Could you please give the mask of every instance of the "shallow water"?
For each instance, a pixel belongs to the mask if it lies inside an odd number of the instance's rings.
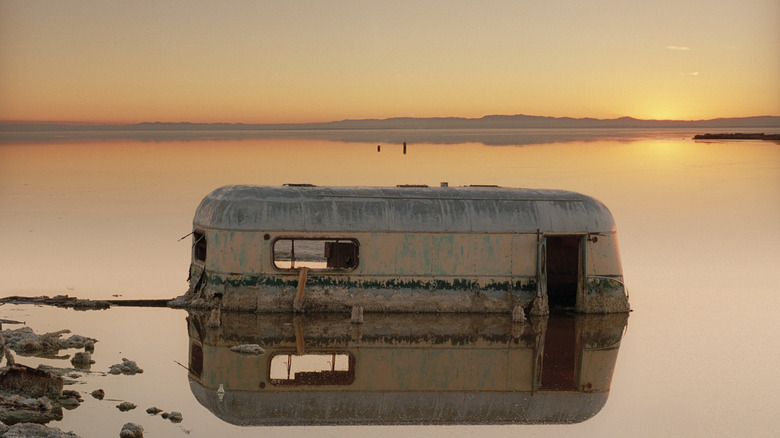
[[[85,403],[52,425],[86,436],[115,435],[128,420],[142,424],[150,436],[277,435],[394,436],[400,433],[424,433],[431,436],[467,436],[471,434],[557,436],[683,435],[688,436],[766,436],[778,433],[776,418],[780,404],[780,327],[777,323],[780,253],[780,144],[756,141],[695,142],[687,131],[618,132],[578,137],[572,134],[469,133],[467,143],[413,132],[405,154],[400,143],[404,133],[321,134],[314,140],[291,134],[274,138],[141,140],[137,139],[6,139],[0,143],[0,217],[4,250],[0,254],[0,296],[66,294],[83,298],[171,298],[185,292],[191,239],[177,240],[190,232],[194,210],[203,195],[224,184],[312,183],[317,185],[482,184],[574,190],[596,197],[609,207],[616,219],[624,271],[633,310],[621,343],[606,404],[591,419],[570,425],[301,427],[237,426],[225,422],[199,402],[191,390],[186,368],[190,342],[184,310],[121,308],[86,312],[26,305],[0,307],[0,319],[24,321],[38,332],[64,329],[99,339],[92,369],[75,388],[85,394]],[[137,361],[145,372],[135,376],[103,376],[110,366],[124,357]],[[101,386],[110,398],[134,401],[140,408],[122,414],[111,402],[94,400],[87,394]],[[183,412],[184,421],[178,425],[143,412],[152,405]],[[34,365],[39,359],[19,357],[18,362]],[[70,362],[45,359],[61,367]]]

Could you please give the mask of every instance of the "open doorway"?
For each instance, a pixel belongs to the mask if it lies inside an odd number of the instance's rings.
[[[558,308],[571,308],[575,307],[581,272],[581,254],[582,236],[576,235],[547,235],[546,261],[547,265],[547,290],[550,309]]]

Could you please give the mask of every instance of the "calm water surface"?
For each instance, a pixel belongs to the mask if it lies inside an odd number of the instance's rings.
[[[166,139],[10,140],[0,141],[0,222],[3,249],[0,253],[0,296],[65,294],[86,298],[171,298],[185,292],[191,240],[177,240],[190,232],[193,212],[204,195],[223,184],[311,183],[319,185],[476,184],[575,190],[601,199],[611,210],[617,222],[623,266],[633,310],[621,341],[607,402],[594,417],[573,425],[288,427],[236,426],[223,420],[196,398],[187,377],[189,336],[185,310],[120,308],[83,312],[45,307],[7,305],[0,307],[0,319],[23,321],[38,332],[64,329],[99,339],[91,373],[82,377],[74,388],[86,394],[84,404],[51,425],[85,436],[115,436],[126,421],[141,423],[149,436],[254,436],[261,432],[282,436],[395,436],[402,433],[465,437],[475,434],[549,436],[778,436],[780,407],[780,325],[777,320],[780,300],[780,144],[748,141],[694,142],[691,132],[598,133],[579,138],[571,134],[534,132],[531,137],[500,132],[467,133],[459,143],[450,133],[443,141],[433,133],[410,133],[406,155],[399,144],[405,133],[365,133],[301,139],[296,135],[261,138]],[[137,361],[145,373],[134,376],[106,376],[101,374],[124,357]],[[103,387],[109,398],[136,402],[138,410],[120,413],[111,401],[91,399],[89,391]],[[152,405],[183,412],[184,421],[177,425],[143,412]],[[68,360],[19,358],[19,363],[70,366]]]

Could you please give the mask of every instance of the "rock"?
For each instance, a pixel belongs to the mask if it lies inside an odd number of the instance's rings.
[[[62,392],[62,396],[76,398],[81,400],[81,396],[79,392],[75,390],[65,389]]]
[[[93,398],[95,398],[101,400],[105,397],[105,391],[102,389],[98,389],[93,391],[92,392],[91,394]]]
[[[172,422],[178,423],[182,421],[183,417],[181,413],[176,411],[172,411],[170,414],[168,419]]]
[[[122,428],[120,432],[120,438],[142,438],[144,429],[141,425],[133,423],[126,423]]]
[[[30,423],[18,423],[5,429],[0,432],[0,437],[5,438],[27,438],[31,437],[48,438],[79,438],[79,436],[72,432],[64,432],[58,428],[54,427],[48,427],[42,424]]]
[[[71,409],[79,406],[80,403],[83,402],[83,399],[78,391],[72,390],[62,390],[62,396],[59,401],[61,405],[67,409]]]
[[[6,424],[29,423],[44,423],[62,420],[62,407],[58,406],[54,407],[51,401],[47,397],[33,398],[28,398],[15,394],[0,393],[0,397],[4,400],[0,407],[0,421]],[[0,433],[0,437],[5,436]]]
[[[147,408],[146,412],[152,415],[155,415],[163,411],[160,409],[156,407],[149,407],[151,408]]]
[[[64,408],[68,410],[71,410],[76,408],[80,406],[80,400],[75,398],[71,398],[70,397],[66,398],[62,398],[59,400],[59,404]]]
[[[128,402],[123,402],[115,406],[121,411],[124,412],[135,409],[137,407],[134,403]]]
[[[264,349],[257,344],[244,344],[240,345],[234,346],[229,349],[233,352],[241,354],[254,355],[260,355],[264,353]]]
[[[15,364],[15,360],[14,356],[11,351],[10,347],[6,345],[4,348],[4,351],[7,362],[7,366],[12,366]]]
[[[90,340],[89,340],[85,343],[84,348],[86,353],[87,352],[94,353],[95,345],[94,341]]]
[[[0,369],[0,391],[3,392],[22,395],[29,397],[41,397],[45,396],[53,399],[57,399],[61,396],[64,383],[62,377],[54,375],[46,371],[35,369],[19,364]]]
[[[63,334],[70,333],[69,329],[37,335],[30,327],[23,327],[15,330],[4,330],[3,334],[6,339],[6,345],[15,351],[30,354],[39,354],[45,352],[73,348],[84,348],[87,342],[97,342],[93,339],[78,335],[73,335],[65,340],[60,338]]]
[[[78,348],[82,348],[86,349],[87,344],[91,344],[94,351],[94,344],[96,340],[91,338],[85,337],[77,334],[73,335],[66,339],[62,339],[58,340],[58,347],[61,349]]]
[[[76,367],[85,367],[95,363],[95,361],[91,359],[91,353],[87,351],[82,352],[76,352],[70,362]]]
[[[56,368],[45,364],[41,364],[36,368],[41,371],[45,371],[62,378],[65,385],[70,385],[78,383],[78,379],[84,375],[77,371],[72,368]]]
[[[117,375],[119,374],[132,375],[139,373],[143,373],[143,369],[138,367],[135,361],[133,361],[123,358],[123,363],[119,364],[112,365],[109,370],[109,373]]]

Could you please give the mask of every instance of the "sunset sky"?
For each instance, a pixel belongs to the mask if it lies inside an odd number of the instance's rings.
[[[605,118],[688,119],[780,115],[780,0],[529,1],[217,1],[0,1],[0,120],[129,123],[146,121],[275,123],[399,117],[479,117],[493,113]]]

